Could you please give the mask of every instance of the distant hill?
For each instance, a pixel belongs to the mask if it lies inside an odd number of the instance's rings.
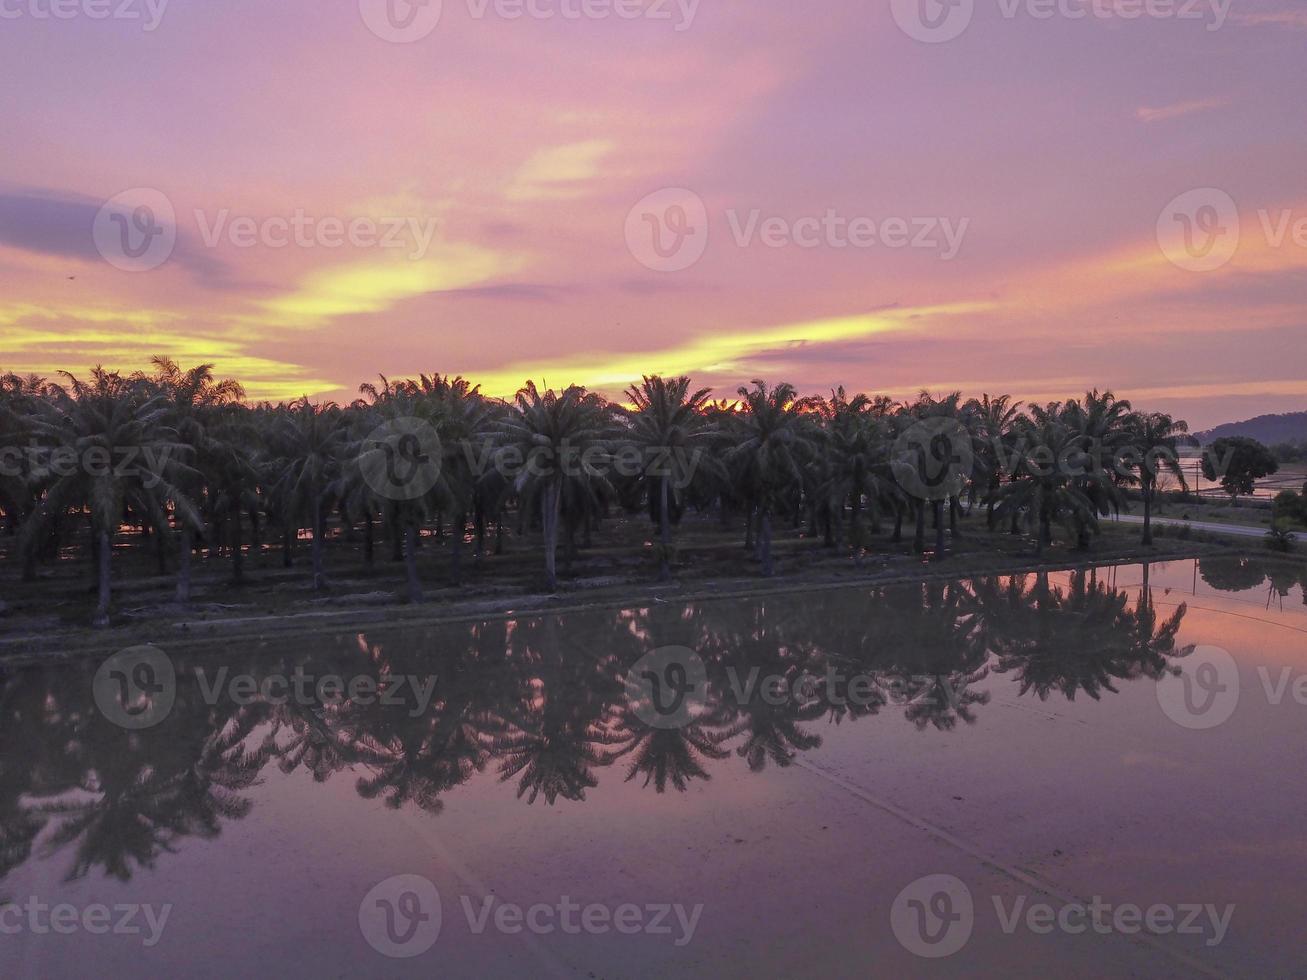
[[[1235,436],[1251,437],[1266,445],[1289,442],[1307,442],[1307,411],[1283,414],[1263,415],[1245,421],[1226,423],[1206,431],[1194,433],[1201,443],[1207,444],[1219,438]]]

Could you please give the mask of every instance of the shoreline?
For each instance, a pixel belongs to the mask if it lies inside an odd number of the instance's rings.
[[[667,583],[626,581],[585,591],[579,588],[551,593],[523,593],[493,597],[473,595],[452,599],[432,599],[415,606],[400,602],[347,602],[359,598],[375,599],[377,593],[339,598],[340,608],[285,611],[263,615],[208,618],[178,612],[159,616],[167,622],[129,623],[106,630],[79,627],[44,640],[30,633],[0,638],[0,665],[15,666],[73,660],[142,643],[190,648],[244,639],[318,635],[342,631],[354,623],[391,628],[422,628],[469,621],[489,621],[605,609],[617,609],[654,602],[697,602],[762,598],[769,596],[975,578],[980,576],[1026,574],[1248,554],[1249,548],[1225,543],[1186,541],[1173,547],[1103,547],[1092,554],[1035,556],[992,551],[962,552],[935,564],[920,556],[882,555],[867,557],[859,570],[849,558],[844,569],[806,569],[785,578],[760,579],[756,576],[687,577]],[[21,652],[15,649],[24,645],[38,647]],[[328,598],[314,601],[324,604],[334,602]]]

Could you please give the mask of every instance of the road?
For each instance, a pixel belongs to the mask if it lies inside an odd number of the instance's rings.
[[[1177,519],[1153,517],[1153,525],[1162,525],[1170,527],[1187,527],[1205,532],[1245,537],[1265,537],[1268,528],[1262,527],[1195,521],[1186,521]],[[1115,519],[1124,523],[1143,524],[1143,518],[1131,515],[1121,515]]]

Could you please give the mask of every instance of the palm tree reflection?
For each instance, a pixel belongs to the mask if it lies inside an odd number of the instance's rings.
[[[1046,574],[879,588],[824,598],[802,595],[729,602],[658,603],[646,609],[538,614],[514,620],[448,625],[429,631],[337,638],[310,649],[278,654],[265,646],[178,661],[178,700],[168,719],[154,730],[128,733],[103,719],[91,699],[94,664],[10,671],[0,683],[0,880],[33,858],[70,852],[69,878],[100,872],[125,881],[192,838],[211,838],[253,810],[253,789],[272,763],[285,776],[301,771],[319,783],[348,772],[360,797],[438,815],[446,796],[482,773],[509,782],[526,802],[582,801],[610,765],[622,764],[627,782],[660,793],[708,780],[713,771],[741,764],[752,772],[788,765],[823,744],[823,728],[880,716],[901,717],[921,731],[951,732],[978,722],[996,683],[990,672],[1011,675],[1018,696],[1102,699],[1130,681],[1158,678],[1189,649],[1176,646],[1186,607],[1159,615],[1147,585],[1135,597],[1088,570],[1053,586]],[[707,673],[707,690],[689,725],[655,730],[639,718],[625,695],[625,673],[645,652],[666,645],[697,650]],[[393,704],[356,697],[311,704],[256,696],[251,703],[206,702],[193,672],[219,663],[232,674],[367,677],[380,689],[401,678],[425,678],[427,700],[411,685],[400,686]],[[1203,577],[1250,581],[1254,571],[1204,565]]]

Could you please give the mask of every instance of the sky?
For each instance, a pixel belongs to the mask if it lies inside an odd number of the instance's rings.
[[[643,373],[687,374],[722,398],[757,376],[819,394],[837,386],[889,395],[1001,392],[1040,402],[1107,387],[1144,409],[1172,411],[1196,427],[1307,406],[1307,1],[1288,0],[636,0],[0,0],[0,369],[22,373],[144,368],[155,353],[241,380],[253,399],[353,399],[360,381],[436,372],[466,375],[494,396],[510,396],[528,377],[556,387],[576,382],[614,396]]]

